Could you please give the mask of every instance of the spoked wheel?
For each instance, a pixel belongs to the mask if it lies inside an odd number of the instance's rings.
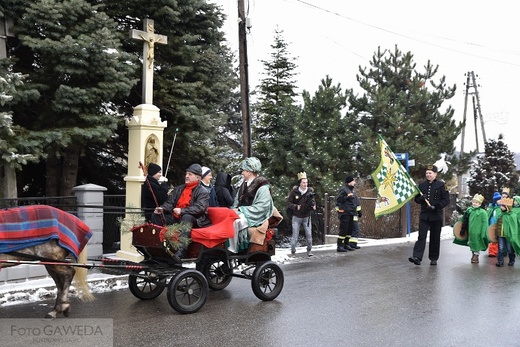
[[[226,262],[216,258],[210,258],[204,260],[200,269],[198,268],[206,278],[208,282],[209,288],[216,291],[221,290],[227,287],[230,283],[232,279],[229,266]]]
[[[138,298],[144,300],[148,300],[153,299],[159,296],[163,291],[166,285],[166,276],[159,276],[158,274],[148,271],[144,270],[135,275],[133,274],[129,274],[128,285],[130,290],[133,295]]]
[[[276,298],[282,292],[284,281],[284,275],[282,269],[274,262],[269,261],[261,264],[256,267],[253,273],[251,285],[254,293],[260,300],[266,301],[270,301]]]
[[[172,308],[182,314],[197,312],[206,302],[208,294],[208,283],[205,277],[199,272],[195,270],[184,270],[173,277],[168,285],[168,300]]]

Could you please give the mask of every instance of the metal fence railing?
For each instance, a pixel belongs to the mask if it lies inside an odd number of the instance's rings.
[[[76,214],[77,210],[77,201],[75,196],[66,196],[62,197],[36,197],[14,198],[4,198],[0,199],[0,208],[9,208],[22,206],[35,205],[47,205],[55,207],[72,214]]]
[[[119,249],[120,235],[120,224],[118,219],[125,217],[126,210],[125,207],[125,195],[104,195],[103,208],[103,248],[105,252],[112,250]]]
[[[360,236],[368,238],[394,238],[402,236],[402,226],[401,213],[394,213],[375,219],[374,213],[375,201],[374,197],[361,196],[360,200],[364,216],[360,220]],[[103,206],[87,206],[103,208],[103,247],[104,251],[119,249],[120,235],[120,224],[118,220],[129,213],[141,213],[140,208],[125,208],[126,195],[110,195],[104,194]],[[325,242],[325,235],[337,235],[339,231],[339,222],[335,208],[335,196],[324,195],[324,206],[320,206],[312,215],[312,226],[313,238],[317,244]],[[77,205],[76,196],[67,196],[65,197],[35,197],[4,199],[0,199],[0,208],[5,208],[39,204],[50,205],[76,215],[78,207],[85,207]],[[410,204],[411,208],[411,231],[417,231],[419,218],[420,206],[412,201]],[[456,196],[451,195],[450,206],[445,208],[445,225],[453,223],[451,216],[456,207]],[[290,236],[292,232],[290,220],[286,218],[278,228],[280,235]]]

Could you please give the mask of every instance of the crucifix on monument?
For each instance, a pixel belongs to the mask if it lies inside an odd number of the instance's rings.
[[[154,25],[154,21],[150,19],[144,19],[143,27],[144,31],[132,29],[129,36],[133,39],[144,41],[143,50],[143,63],[142,100],[143,104],[153,104],[153,72],[154,52],[155,44],[167,44],[167,36],[155,34]]]
[[[128,209],[125,221],[132,221],[131,214],[140,213],[141,201],[141,190],[145,177],[140,167],[140,162],[149,163],[163,164],[163,132],[168,123],[160,119],[160,109],[153,104],[153,76],[154,52],[155,44],[167,44],[167,37],[163,35],[157,35],[154,31],[154,21],[150,19],[144,19],[143,23],[144,31],[134,29],[130,31],[130,38],[143,41],[143,60],[142,103],[134,108],[132,117],[127,122],[129,132],[128,161],[128,173],[124,179],[126,183],[126,192],[125,205]],[[122,229],[120,250],[115,254],[119,257],[135,261],[141,261],[142,257],[132,245],[132,236]]]

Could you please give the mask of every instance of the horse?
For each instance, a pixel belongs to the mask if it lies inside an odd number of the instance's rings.
[[[92,234],[88,226],[76,216],[50,206],[42,205],[27,206],[0,210],[0,270],[5,267],[13,266],[32,262],[45,265],[47,271],[56,284],[57,292],[55,305],[52,311],[46,314],[45,318],[56,318],[60,313],[68,318],[70,312],[69,291],[73,279],[81,300],[90,301],[94,299],[88,287],[87,279],[87,268],[78,265],[86,263],[87,257],[86,245]],[[76,259],[78,268],[67,264],[69,255]]]

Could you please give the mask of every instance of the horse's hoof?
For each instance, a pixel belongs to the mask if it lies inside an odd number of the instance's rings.
[[[49,312],[49,314],[48,312],[44,318],[49,319],[55,319],[56,317],[56,313],[54,312]]]
[[[63,315],[66,317],[69,317],[70,311],[70,307],[68,307],[63,311]]]

